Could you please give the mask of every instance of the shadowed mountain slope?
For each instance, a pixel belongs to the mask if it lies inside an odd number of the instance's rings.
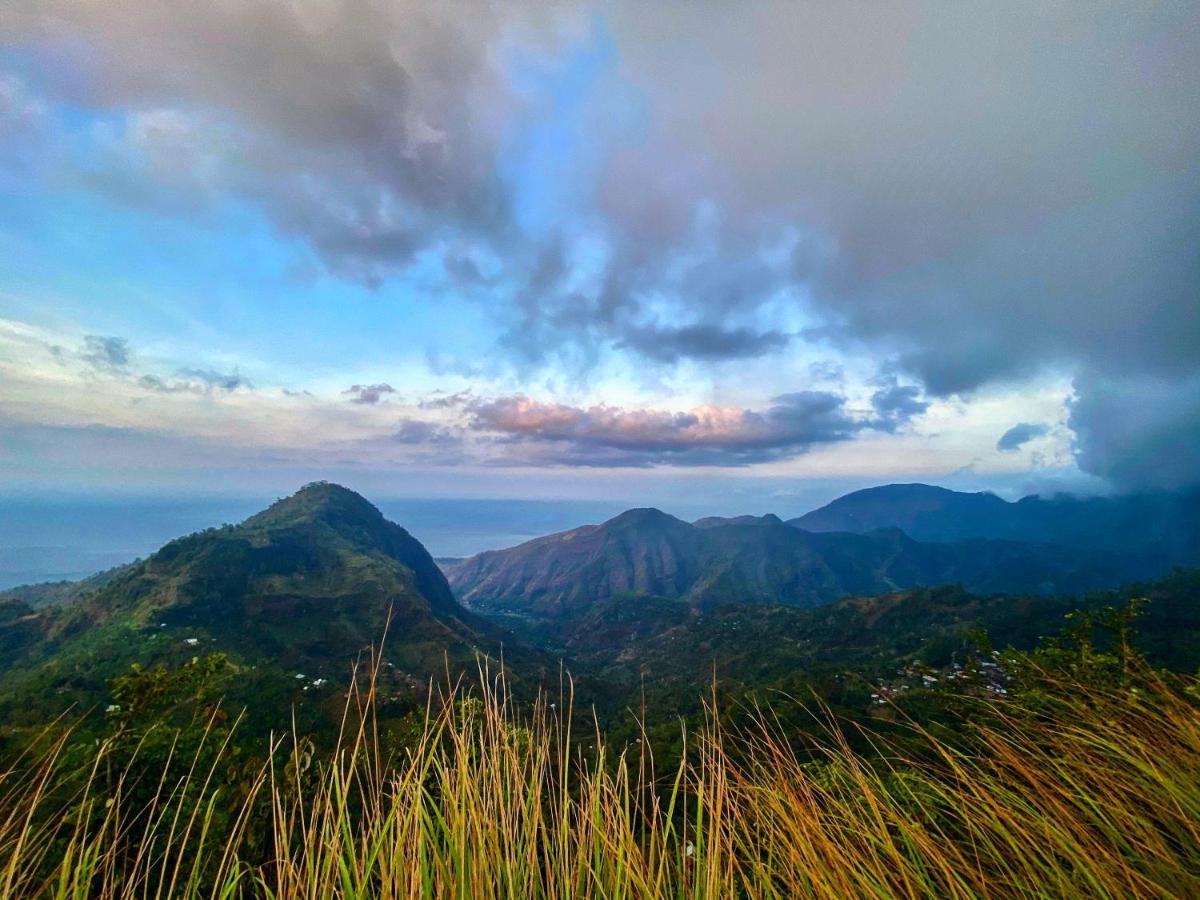
[[[864,533],[881,528],[899,528],[917,541],[945,542],[976,538],[1042,542],[1088,549],[1140,555],[1162,572],[1174,565],[1200,564],[1200,493],[1134,495],[1113,497],[1030,496],[1011,504],[990,493],[964,493],[922,484],[892,484],[853,492],[787,523],[808,531]]]

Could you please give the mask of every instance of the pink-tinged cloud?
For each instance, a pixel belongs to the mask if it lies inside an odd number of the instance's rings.
[[[806,391],[777,396],[770,407],[759,410],[704,405],[685,412],[654,410],[629,410],[605,404],[584,408],[555,403],[543,403],[521,394],[474,402],[468,409],[473,430],[496,435],[525,460],[570,465],[614,466],[693,465],[738,466],[796,456],[817,445],[847,440],[871,423],[848,414],[843,397],[828,392]]]

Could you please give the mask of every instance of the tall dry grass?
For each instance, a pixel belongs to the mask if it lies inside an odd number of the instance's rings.
[[[1200,718],[1186,688],[1147,675],[1139,692],[1061,684],[1041,698],[1037,712],[1001,702],[963,740],[947,743],[917,729],[907,758],[886,745],[864,758],[834,728],[818,762],[791,747],[767,714],[745,733],[727,734],[713,721],[690,739],[683,763],[667,772],[657,772],[644,742],[617,753],[597,733],[571,735],[571,711],[540,702],[522,716],[499,685],[479,696],[452,696],[430,709],[418,745],[390,759],[376,737],[370,681],[349,702],[338,752],[314,762],[303,749],[277,753],[257,774],[240,812],[214,832],[223,789],[215,770],[184,760],[183,775],[161,778],[146,803],[128,803],[123,773],[100,779],[107,749],[98,747],[91,770],[80,777],[61,762],[65,737],[0,777],[0,895],[6,898],[278,897],[295,898],[527,898],[1200,897]]]

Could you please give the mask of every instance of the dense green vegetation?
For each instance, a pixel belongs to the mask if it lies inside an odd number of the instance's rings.
[[[0,745],[16,741],[63,712],[86,716],[85,730],[94,730],[112,699],[107,683],[132,668],[174,670],[205,654],[222,653],[232,667],[222,687],[228,707],[249,709],[242,732],[260,737],[291,728],[293,717],[306,729],[328,735],[335,733],[353,661],[388,635],[382,710],[398,717],[424,706],[430,674],[473,671],[478,654],[500,655],[505,637],[498,629],[457,605],[443,576],[421,545],[358,495],[337,486],[316,483],[241,524],[208,530],[173,541],[147,559],[121,570],[97,588],[79,593],[74,603],[35,610],[11,598],[0,606]],[[512,648],[523,672],[534,678],[553,665],[530,652]]]
[[[216,656],[169,673],[134,672],[112,684],[123,705],[107,738],[81,754],[69,734],[52,734],[0,778],[0,895],[27,897],[726,897],[1046,897],[1194,896],[1200,888],[1200,695],[1196,680],[1161,675],[1148,668],[1129,642],[1134,609],[1106,611],[1030,653],[1004,654],[1007,693],[987,698],[970,678],[951,689],[958,711],[954,730],[907,721],[886,730],[840,722],[814,703],[804,708],[785,698],[736,725],[715,700],[701,727],[683,732],[685,749],[666,765],[646,741],[624,746],[595,731],[575,732],[569,699],[560,709],[546,697],[530,707],[512,700],[502,680],[480,694],[450,694],[401,741],[375,728],[375,664],[352,691],[338,748],[322,755],[302,736],[283,739],[264,760],[244,758],[219,707],[202,703],[227,662]],[[811,733],[793,733],[787,724],[798,712],[820,723]],[[1094,626],[1109,630],[1108,647],[1094,643]]]

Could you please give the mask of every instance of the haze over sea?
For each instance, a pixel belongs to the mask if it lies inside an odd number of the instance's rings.
[[[80,578],[151,553],[173,538],[212,526],[240,521],[269,504],[275,497],[184,499],[169,497],[147,499],[89,498],[19,499],[0,503],[0,589],[28,583]],[[540,535],[610,518],[626,507],[622,503],[572,500],[371,498],[388,518],[404,525],[436,556],[461,556],[513,545]]]

